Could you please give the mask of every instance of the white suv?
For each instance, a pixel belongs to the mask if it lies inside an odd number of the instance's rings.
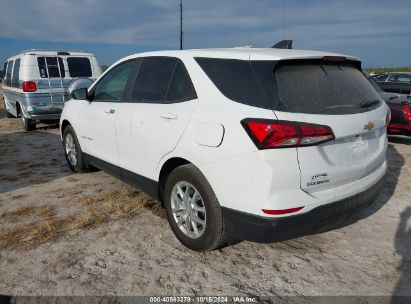
[[[162,202],[172,229],[179,240],[189,248],[199,251],[211,250],[222,246],[230,239],[269,242],[297,236],[332,224],[369,205],[379,192],[387,167],[385,155],[387,146],[386,127],[389,109],[362,74],[360,61],[356,58],[321,52],[276,49],[236,48],[153,52],[132,55],[117,62],[88,89],[77,89],[72,94],[72,99],[65,104],[60,123],[63,143],[68,164],[74,172],[82,172],[91,167],[96,167],[140,189]]]

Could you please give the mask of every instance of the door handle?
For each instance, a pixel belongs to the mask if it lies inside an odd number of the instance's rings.
[[[179,118],[178,117],[178,115],[177,114],[169,113],[164,113],[160,115],[160,117],[168,120],[175,119]]]
[[[108,114],[114,114],[115,113],[115,109],[105,109],[104,112]]]

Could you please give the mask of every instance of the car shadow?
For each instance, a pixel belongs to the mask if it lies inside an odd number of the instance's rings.
[[[5,133],[0,133],[0,194],[7,192],[12,191],[32,185],[46,183],[57,178],[63,177],[71,174],[66,162],[59,134],[55,133],[45,132],[41,129],[37,131]]]
[[[407,145],[411,145],[411,139],[410,137],[396,136],[389,136],[388,139],[389,142],[392,143],[402,144]]]
[[[397,229],[394,243],[397,254],[398,254],[402,257],[401,264],[399,267],[401,274],[400,278],[393,292],[392,304],[403,303],[410,303],[411,299],[411,206],[408,206],[400,215],[400,222]],[[407,296],[406,298],[403,296]]]

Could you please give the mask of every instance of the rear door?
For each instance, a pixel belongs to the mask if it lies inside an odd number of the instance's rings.
[[[329,189],[363,178],[381,166],[385,160],[385,154],[387,145],[386,134],[386,123],[387,107],[380,97],[360,71],[351,63],[299,62],[290,62],[277,65],[274,74],[281,104],[276,108],[275,113],[280,120],[289,120],[326,125],[332,128],[335,136],[335,140],[316,146],[303,147],[297,148],[298,158],[301,174],[301,188],[308,192],[314,192]]]
[[[132,176],[127,176],[130,172],[154,179],[157,166],[164,155],[170,152],[175,148],[185,129],[194,110],[199,103],[188,73],[182,61],[176,58],[168,57],[147,57],[139,59],[141,65],[129,100],[123,104],[116,121],[117,142],[119,149],[119,159],[120,167],[124,169],[123,175],[128,179]]]

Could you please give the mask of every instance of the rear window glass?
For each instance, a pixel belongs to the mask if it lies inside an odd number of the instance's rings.
[[[92,77],[92,73],[91,64],[89,59],[85,57],[69,57],[68,56],[67,61],[70,77]]]
[[[329,63],[322,61],[307,60],[303,61],[285,61],[280,63],[276,61],[255,61],[206,58],[196,58],[196,60],[218,89],[228,98],[234,101],[252,106],[280,111],[311,114],[351,114],[363,112],[374,109],[380,105],[381,99],[372,86],[360,71],[353,65],[349,63]],[[371,105],[361,107],[359,103]]]
[[[308,63],[303,64],[299,63],[289,63],[276,68],[275,73],[275,78],[277,83],[280,99],[285,111],[290,112],[316,114],[352,114],[364,112],[374,109],[380,105],[381,100],[378,94],[361,72],[355,67],[348,63],[337,64],[329,63],[314,64]],[[361,108],[360,103],[369,103],[371,106]]]
[[[54,78],[63,78],[65,77],[65,73],[64,64],[61,57],[39,57],[37,58],[40,76],[42,78],[49,78],[47,77]]]

